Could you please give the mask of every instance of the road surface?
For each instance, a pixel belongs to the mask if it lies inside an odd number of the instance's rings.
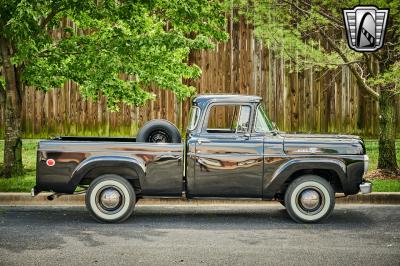
[[[322,224],[296,224],[290,219],[282,206],[274,204],[266,206],[261,205],[209,206],[140,206],[135,210],[135,215],[123,224],[101,224],[94,222],[83,207],[0,207],[0,265],[89,265],[135,265],[273,265],[349,265],[400,265],[400,205],[337,205],[330,219]]]

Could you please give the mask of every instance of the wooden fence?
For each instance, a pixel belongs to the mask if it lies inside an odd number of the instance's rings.
[[[377,103],[360,93],[348,68],[344,66],[335,71],[319,72],[308,70],[301,73],[291,73],[285,63],[269,49],[256,40],[251,27],[242,20],[230,22],[227,29],[231,37],[228,42],[219,44],[214,51],[199,51],[191,54],[190,62],[199,65],[203,72],[200,79],[186,82],[195,86],[198,93],[232,93],[261,95],[264,99],[264,105],[271,119],[276,122],[280,129],[288,131],[353,133],[365,136],[376,136],[378,132],[377,113]],[[119,113],[107,111],[104,97],[96,103],[89,101],[84,101],[79,94],[78,86],[72,82],[67,82],[63,88],[50,91],[46,93],[30,88],[26,90],[23,106],[23,125],[24,137],[31,138],[63,135],[133,136],[146,121],[156,118],[168,119],[184,129],[190,101],[179,103],[171,92],[154,88],[149,89],[157,95],[157,99],[148,103],[142,107],[132,107],[121,104]],[[400,99],[397,100],[397,125],[400,125]],[[3,130],[3,117],[0,118],[0,135]],[[0,106],[0,116],[3,116],[4,106]]]

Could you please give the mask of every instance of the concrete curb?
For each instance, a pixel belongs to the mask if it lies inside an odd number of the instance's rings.
[[[77,195],[65,195],[52,201],[47,200],[47,196],[52,194],[50,193],[40,193],[37,197],[32,198],[29,193],[0,193],[0,205],[17,206],[83,206],[85,203],[85,198],[83,194]],[[247,200],[221,199],[192,199],[188,200],[182,199],[176,199],[159,198],[155,199],[143,199],[139,200],[138,205],[239,205],[237,204],[246,205],[259,205],[276,204],[276,201]],[[400,192],[375,192],[370,194],[361,194],[353,195],[341,198],[344,195],[337,194],[337,198],[336,202],[340,204],[400,204]]]

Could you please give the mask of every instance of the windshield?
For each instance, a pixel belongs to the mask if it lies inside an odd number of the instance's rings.
[[[260,104],[257,108],[256,118],[255,125],[255,132],[267,132],[277,130],[273,123],[269,120],[266,114],[261,105]]]
[[[189,121],[188,130],[194,130],[197,124],[198,119],[199,121],[200,111],[199,107],[193,105],[190,111],[190,116]]]

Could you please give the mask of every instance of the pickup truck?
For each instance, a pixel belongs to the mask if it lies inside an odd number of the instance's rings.
[[[368,156],[362,139],[356,136],[346,135],[304,134],[288,134],[278,131],[274,123],[270,121],[262,107],[262,100],[259,96],[229,95],[200,95],[193,99],[186,135],[183,142],[177,128],[166,120],[153,120],[145,124],[135,138],[64,137],[40,141],[38,145],[36,185],[32,190],[32,197],[43,191],[52,191],[54,196],[65,194],[81,193],[85,193],[86,206],[92,216],[100,222],[120,222],[126,219],[132,214],[137,201],[145,197],[172,198],[221,198],[277,200],[284,206],[292,219],[301,223],[309,223],[321,221],[330,215],[335,205],[335,193],[342,193],[346,195],[371,192],[371,184],[362,179],[368,168]]]

